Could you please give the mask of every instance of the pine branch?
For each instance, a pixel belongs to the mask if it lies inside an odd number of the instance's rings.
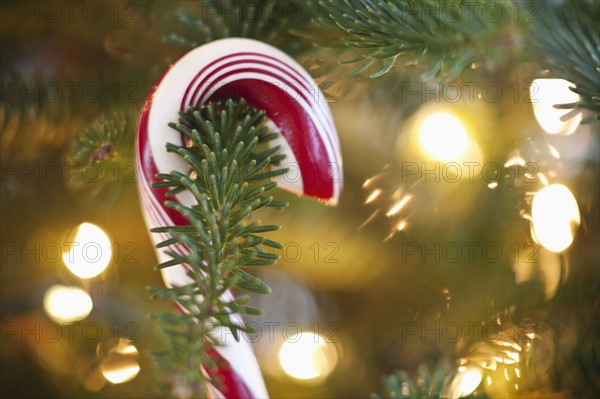
[[[229,37],[242,37],[256,39],[273,45],[292,55],[302,54],[309,49],[310,45],[300,38],[289,33],[289,28],[305,26],[309,23],[313,14],[310,2],[303,0],[295,0],[283,2],[264,0],[255,1],[237,0],[211,0],[207,1],[178,1],[174,2],[156,1],[141,2],[141,14],[148,23],[144,29],[135,28],[122,38],[125,45],[132,53],[132,58],[154,63],[169,64],[187,51],[212,41]],[[159,51],[148,52],[145,47],[156,49],[158,45]],[[148,46],[140,45],[147,42]],[[150,61],[148,57],[154,57]]]
[[[339,40],[347,48],[355,49],[356,57],[341,62],[358,65],[348,74],[357,74],[375,65],[379,65],[371,77],[378,77],[392,69],[397,62],[415,65],[425,70],[423,78],[452,79],[474,64],[482,64],[492,70],[506,63],[519,43],[515,27],[511,22],[512,13],[510,1],[493,2],[500,10],[498,19],[486,17],[480,8],[485,4],[477,3],[478,10],[472,10],[473,4],[458,0],[443,2],[439,0],[426,0],[418,2],[402,2],[375,0],[348,0],[342,1],[325,0],[318,2],[321,8],[317,15],[317,23],[326,30],[338,36],[338,44],[321,40],[316,36],[311,37],[323,46],[340,47]]]
[[[0,151],[3,159],[15,158],[13,157],[40,159],[69,145],[74,128],[78,127],[83,121],[83,107],[74,102],[69,103],[66,96],[58,95],[56,91],[51,90],[56,83],[38,71],[31,73],[23,74],[14,70],[8,75],[2,77],[2,85],[0,103],[0,128],[2,132]],[[35,126],[35,129],[23,128],[26,126]],[[40,154],[40,148],[44,148],[44,154]]]
[[[108,134],[100,124],[117,124],[108,130],[115,131],[117,125],[128,125],[126,135],[133,142],[134,113],[137,113],[141,96],[137,93],[141,85],[133,80],[122,80],[114,77],[110,71],[103,74],[99,70],[84,69],[79,73],[59,69],[50,74],[41,69],[33,72],[20,73],[16,69],[2,79],[2,86],[0,104],[0,127],[3,133],[1,141],[1,152],[3,156],[27,158],[43,159],[50,154],[67,158],[84,167],[102,160],[97,158],[94,163],[88,160],[91,153],[82,158],[80,151],[89,144],[98,151],[94,138],[99,138]],[[131,146],[124,143],[121,153],[129,152],[127,160],[133,160],[133,154],[129,150]],[[34,125],[35,129],[25,128]],[[103,114],[108,116],[96,117]]]
[[[400,371],[388,376],[383,379],[383,383],[385,390],[384,397],[392,399],[422,399],[426,398],[435,399],[439,399],[446,379],[450,374],[451,370],[448,364],[443,363],[436,368],[436,370],[431,374],[425,365],[421,365],[418,370],[419,374],[416,378],[411,379],[406,372]],[[380,395],[372,394],[371,399],[381,399]]]
[[[574,104],[563,104],[560,108],[574,108],[578,107],[591,110],[595,115],[595,119],[600,119],[600,28],[597,21],[600,20],[600,2],[577,1],[568,3],[542,2],[535,2],[536,6],[540,9],[540,23],[533,25],[528,45],[541,60],[542,65],[550,69],[552,75],[567,80],[576,86],[570,89],[581,96],[581,101]],[[591,122],[593,118],[586,121]]]
[[[69,183],[76,188],[90,188],[89,183],[95,183],[92,194],[97,194],[108,185],[123,183],[135,183],[134,174],[135,170],[131,148],[133,148],[133,139],[135,135],[134,109],[119,109],[106,116],[101,116],[97,118],[78,134],[72,146],[68,159],[69,164],[72,168],[72,174],[69,178]]]
[[[189,226],[166,226],[152,231],[169,232],[170,238],[157,246],[162,247],[175,243],[184,245],[191,251],[185,256],[167,252],[173,259],[156,266],[160,269],[182,264],[190,266],[189,275],[194,283],[183,287],[153,288],[155,296],[176,301],[188,310],[186,314],[161,314],[154,316],[163,322],[167,349],[157,357],[162,368],[184,380],[184,386],[202,388],[207,381],[199,366],[209,369],[215,366],[207,354],[210,349],[219,344],[208,332],[220,327],[229,329],[237,340],[241,333],[250,331],[250,327],[237,325],[229,316],[234,313],[245,315],[258,315],[263,312],[247,305],[249,296],[237,296],[231,301],[225,301],[221,295],[227,290],[238,288],[261,294],[269,293],[270,289],[264,282],[246,272],[243,267],[273,264],[278,259],[271,249],[282,246],[262,236],[262,232],[277,230],[278,226],[262,226],[250,219],[254,211],[267,206],[280,207],[288,204],[273,201],[267,194],[277,183],[267,181],[268,177],[285,171],[276,167],[273,155],[279,148],[265,149],[266,144],[277,136],[264,125],[265,113],[252,108],[243,100],[212,103],[180,114],[179,123],[169,125],[186,137],[186,143],[182,146],[167,144],[167,150],[176,153],[186,161],[190,168],[190,174],[175,172],[158,175],[163,180],[154,186],[168,188],[171,195],[187,189],[194,197],[197,203],[190,207],[168,201],[165,205],[179,211],[189,222]]]

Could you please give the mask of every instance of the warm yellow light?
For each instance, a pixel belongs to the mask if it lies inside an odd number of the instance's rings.
[[[381,189],[375,189],[368,197],[365,201],[365,204],[368,204],[373,202],[374,201],[381,195],[382,191]]]
[[[460,398],[468,396],[472,394],[477,388],[481,383],[483,376],[481,370],[478,368],[472,368],[468,369],[464,368],[454,377],[450,389],[450,398]]]
[[[69,250],[63,253],[63,260],[68,269],[78,277],[86,279],[94,277],[98,275],[104,271],[110,262],[112,251],[110,240],[104,231],[97,226],[89,223],[84,223],[79,226],[74,242],[67,244]]]
[[[337,352],[335,348],[332,344],[326,342],[321,336],[308,332],[304,332],[294,336],[284,342],[279,352],[279,362],[284,371],[290,376],[296,379],[314,382],[322,380],[335,368],[337,361]]]
[[[462,157],[467,150],[468,142],[468,137],[465,128],[457,118],[448,113],[436,113],[427,116],[420,126],[419,135],[421,146],[426,154],[435,159],[445,161],[456,161]]]
[[[127,382],[135,378],[140,371],[140,367],[137,359],[138,351],[135,346],[123,340],[121,340],[116,347],[112,348],[102,362],[100,368],[105,378],[113,384],[118,384]]]
[[[396,226],[396,228],[399,232],[400,231],[404,230],[407,226],[408,225],[406,221],[405,220],[401,220]]]
[[[515,156],[511,158],[503,165],[506,167],[511,167],[518,166],[525,167],[526,163],[526,161],[522,158],[519,156]]]
[[[412,199],[412,195],[405,195],[401,200],[394,204],[390,210],[386,213],[386,216],[390,217],[395,215],[396,214]]]
[[[102,371],[105,378],[109,381],[114,384],[118,384],[130,381],[137,376],[140,370],[140,366],[136,363],[134,364],[124,364],[119,368],[114,369],[110,370],[104,370]]]
[[[538,243],[553,252],[561,252],[570,246],[573,240],[575,231],[580,223],[580,216],[578,206],[575,198],[566,186],[558,184],[553,184],[542,189],[536,193],[533,199],[531,216],[532,220],[533,234]]]
[[[573,133],[581,121],[582,117],[581,112],[566,120],[560,120],[564,115],[572,111],[571,109],[555,109],[554,105],[578,102],[580,99],[579,95],[571,91],[569,87],[575,86],[568,81],[561,79],[535,79],[530,86],[530,94],[534,113],[538,122],[545,131],[549,134],[569,134]]]
[[[44,308],[47,314],[54,320],[58,322],[72,322],[81,320],[88,316],[94,306],[89,295],[81,288],[56,285],[49,288],[46,292],[44,298]]]

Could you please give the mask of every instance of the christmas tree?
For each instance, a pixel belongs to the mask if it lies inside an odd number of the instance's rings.
[[[599,231],[600,1],[447,0],[213,1],[28,1],[1,2],[1,281],[1,394],[17,398],[50,397],[105,398],[194,397],[586,398],[600,395]]]

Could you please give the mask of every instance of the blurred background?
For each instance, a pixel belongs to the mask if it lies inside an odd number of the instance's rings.
[[[421,71],[400,63],[382,77],[370,78],[368,72],[348,76],[349,67],[337,65],[339,50],[316,46],[304,33],[320,32],[312,23],[317,5],[303,2],[92,1],[81,3],[30,1],[2,3],[1,46],[2,103],[0,111],[2,175],[1,192],[1,318],[0,393],[13,398],[164,398],[163,381],[151,356],[162,344],[149,313],[173,308],[169,303],[151,299],[147,286],[162,286],[155,254],[140,211],[133,158],[133,144],[138,113],[153,83],[168,64],[193,47],[224,36],[249,36],[268,42],[293,55],[314,76],[332,110],[342,147],[344,190],[336,208],[278,191],[276,196],[291,203],[285,211],[260,211],[259,219],[283,227],[269,236],[285,245],[278,264],[255,272],[273,288],[273,294],[252,298],[252,305],[265,309],[265,316],[246,319],[259,331],[251,337],[271,397],[367,397],[376,391],[384,396],[407,397],[418,391],[428,395],[441,390],[444,397],[596,397],[600,389],[599,214],[599,128],[589,109],[557,109],[552,105],[578,102],[581,97],[568,89],[572,84],[553,75],[535,59],[512,55],[525,39],[520,31],[485,48],[506,57],[490,65],[471,64],[457,79],[421,78]],[[516,2],[517,10],[537,10],[537,3]],[[185,387],[169,391],[171,397],[185,397]],[[584,26],[597,41],[598,28]],[[596,12],[598,3],[582,2]]]

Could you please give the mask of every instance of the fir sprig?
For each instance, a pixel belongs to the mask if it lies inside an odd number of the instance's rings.
[[[418,376],[411,378],[405,371],[399,371],[383,378],[383,384],[385,389],[384,398],[397,399],[438,399],[440,398],[446,381],[452,370],[447,363],[442,363],[431,373],[425,365],[420,366],[418,372]],[[381,395],[373,394],[370,399],[381,399]]]
[[[84,167],[89,164],[96,164],[115,159],[119,145],[127,133],[133,133],[132,124],[125,112],[117,111],[108,116],[101,116],[96,119],[85,129],[81,132],[73,144],[72,153],[72,157],[79,166]]]
[[[540,23],[532,25],[532,29],[528,46],[534,50],[533,54],[538,58],[545,67],[549,68],[552,75],[567,80],[575,85],[571,90],[581,96],[581,100],[577,103],[560,105],[561,108],[585,108],[591,110],[595,115],[595,119],[600,119],[600,28],[597,22],[600,18],[600,2],[575,1],[577,2],[535,2],[540,11]],[[591,122],[593,117],[586,121]]]
[[[237,0],[211,0],[200,3],[194,2],[178,2],[174,4],[166,2],[152,2],[148,10],[153,26],[159,31],[161,40],[165,43],[180,46],[186,49],[191,49],[214,40],[229,37],[241,37],[252,38],[266,42],[281,48],[288,54],[298,54],[309,48],[308,44],[296,36],[290,34],[288,30],[294,26],[301,27],[309,23],[312,16],[311,3],[305,0],[281,2],[266,0],[253,1]]]
[[[84,129],[79,132],[67,157],[67,161],[72,168],[68,182],[73,188],[87,190],[92,197],[102,194],[108,194],[108,196],[102,195],[103,200],[116,200],[118,194],[125,184],[133,185],[135,181],[135,169],[133,161],[133,143],[135,135],[135,113],[138,111],[133,108],[125,108],[97,117]]]
[[[417,2],[401,2],[377,0],[321,0],[316,20],[321,27],[338,33],[345,47],[356,49],[356,57],[341,62],[358,65],[348,74],[357,74],[372,66],[380,64],[370,77],[377,77],[387,73],[398,61],[425,69],[424,78],[450,79],[458,77],[462,71],[477,63],[492,69],[504,64],[519,45],[519,39],[511,18],[511,1],[494,2],[494,7],[498,9],[497,17],[491,18],[480,10],[485,4],[477,3],[478,10],[468,9],[474,5],[458,0],[441,1],[437,0],[425,0]],[[328,46],[327,42],[319,43]]]
[[[285,155],[276,155],[280,147],[267,144],[279,135],[264,125],[265,113],[251,107],[243,100],[210,103],[180,114],[179,123],[169,125],[184,136],[187,142],[182,146],[167,144],[167,150],[179,155],[189,166],[189,173],[174,172],[157,175],[161,179],[154,187],[167,188],[170,197],[182,191],[189,191],[196,201],[192,206],[186,206],[174,201],[167,201],[165,205],[181,213],[190,223],[186,226],[164,226],[151,231],[168,233],[170,238],[156,246],[162,248],[174,244],[184,245],[190,252],[186,255],[164,250],[172,259],[157,266],[161,269],[177,265],[187,265],[192,283],[186,286],[152,289],[158,297],[176,301],[187,310],[181,314],[162,313],[154,316],[163,321],[167,348],[157,356],[161,366],[183,382],[183,386],[202,389],[207,378],[201,371],[199,365],[211,370],[215,365],[208,355],[210,349],[219,344],[218,340],[208,332],[218,328],[228,328],[238,341],[242,332],[251,332],[250,327],[238,324],[231,318],[231,314],[260,315],[262,310],[247,305],[250,298],[246,295],[234,296],[232,300],[225,299],[223,294],[234,287],[262,294],[270,293],[270,289],[264,282],[245,271],[244,267],[273,264],[278,258],[273,249],[282,249],[281,245],[265,237],[263,233],[279,229],[274,225],[261,225],[250,218],[254,211],[264,207],[280,207],[288,205],[266,194],[277,185],[270,179],[287,171],[276,168]]]

